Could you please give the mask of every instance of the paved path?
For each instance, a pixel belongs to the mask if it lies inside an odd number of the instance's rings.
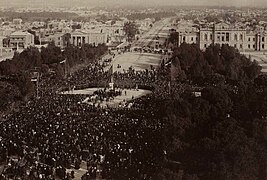
[[[123,69],[128,70],[131,66],[136,70],[141,70],[150,69],[150,66],[158,66],[163,56],[158,54],[146,53],[131,52],[121,53],[120,55],[116,54],[116,56],[111,63],[112,65],[113,63],[113,71],[119,71],[123,72]],[[134,47],[141,47],[146,46],[154,42],[154,38],[158,36],[160,36],[160,34],[165,33],[166,35],[166,28],[168,29],[167,25],[168,26],[173,18],[165,18],[155,23],[151,29],[146,33],[141,36],[139,40],[132,43],[132,51]],[[122,67],[118,68],[118,63]]]
[[[107,105],[110,107],[118,107],[118,106],[120,103],[130,101],[130,100],[139,98],[143,96],[151,93],[151,91],[147,90],[140,89],[136,90],[130,89],[124,89],[126,90],[122,90],[122,94],[123,95],[114,97],[114,99],[107,102],[105,101],[97,103],[98,105],[99,103],[101,107],[107,107]],[[64,94],[84,94],[93,95],[93,93],[97,90],[102,89],[100,88],[86,88],[88,89],[79,90],[67,91],[61,93]],[[88,100],[90,99],[85,99],[83,103],[87,103],[93,105],[93,103],[89,101]],[[126,91],[126,95],[125,93]]]
[[[267,73],[267,54],[266,54],[262,52],[243,52],[242,54],[246,55],[247,57],[251,56],[251,58],[253,61],[256,60],[262,68],[262,71],[260,72]]]
[[[136,70],[143,70],[147,69],[150,70],[150,66],[158,66],[162,58],[162,55],[158,54],[146,53],[130,52],[126,52],[126,53],[118,55],[117,54],[111,63],[112,65],[113,63],[113,72],[122,72],[129,69],[129,67],[133,67]],[[120,66],[122,67],[118,67],[118,63]],[[106,69],[107,70],[109,67],[106,68]]]
[[[169,22],[174,18],[165,18],[155,23],[151,29],[147,32],[142,35],[139,40],[134,42],[132,45],[132,47],[139,47],[146,46],[150,44],[154,41],[153,39],[162,33],[161,31],[167,26],[171,23]]]

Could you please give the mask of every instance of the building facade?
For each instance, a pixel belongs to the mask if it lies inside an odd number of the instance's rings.
[[[179,45],[184,42],[186,43],[193,44],[191,43],[199,44],[200,49],[204,50],[211,45],[218,44],[220,45],[227,44],[230,46],[237,48],[240,52],[259,51],[267,51],[267,33],[263,32],[256,32],[248,31],[244,29],[233,27],[229,24],[225,23],[217,23],[219,24],[214,24],[213,27],[203,28],[199,28],[198,31],[184,32],[186,31],[178,31],[179,35],[179,40],[178,38]]]
[[[3,41],[5,37],[1,36],[0,37],[0,57],[4,56],[3,55]]]
[[[76,46],[81,46],[83,44],[91,44],[97,46],[99,44],[106,44],[108,40],[107,35],[106,33],[100,33],[88,32],[76,31],[71,33],[70,43]]]
[[[42,44],[54,42],[56,46],[62,48],[62,49],[66,47],[68,44],[70,40],[70,34],[68,33],[56,33],[56,34],[41,38],[39,35],[40,44]]]
[[[26,32],[18,31],[13,33],[12,33],[9,38],[10,38],[9,47],[13,48],[11,49],[16,49],[16,50],[20,49],[24,49],[30,46],[33,46],[34,44],[34,35],[30,33]]]

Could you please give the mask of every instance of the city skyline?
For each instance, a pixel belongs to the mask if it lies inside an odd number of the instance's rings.
[[[3,0],[0,2],[0,6],[13,7],[44,7],[48,6],[63,7],[81,7],[86,6],[84,7],[105,6],[115,6],[119,5],[123,6],[127,5],[154,6],[170,5],[181,6],[225,6],[248,7],[267,7],[267,2],[264,0],[252,0],[254,1],[246,0],[227,0],[223,1],[217,0],[213,0],[212,2],[209,0],[201,0],[197,1],[191,0],[168,0],[164,1],[156,0],[148,0],[144,1],[140,0],[92,0],[88,1],[84,0],[55,0],[57,1],[51,0]]]

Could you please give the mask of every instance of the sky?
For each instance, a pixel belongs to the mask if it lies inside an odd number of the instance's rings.
[[[267,7],[267,0],[0,0],[0,6],[14,6],[18,7],[27,6],[31,7],[32,6],[39,7],[52,5],[53,6],[80,6],[78,7],[86,6],[90,7],[91,6],[98,6],[109,5],[109,6],[121,4],[119,5],[143,5],[147,6],[164,5],[192,6],[234,6],[241,7],[245,6],[260,7]]]

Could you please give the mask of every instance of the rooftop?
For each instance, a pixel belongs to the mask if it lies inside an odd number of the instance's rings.
[[[31,33],[21,31],[17,31],[12,33],[11,32],[11,36],[25,36],[30,34]]]

